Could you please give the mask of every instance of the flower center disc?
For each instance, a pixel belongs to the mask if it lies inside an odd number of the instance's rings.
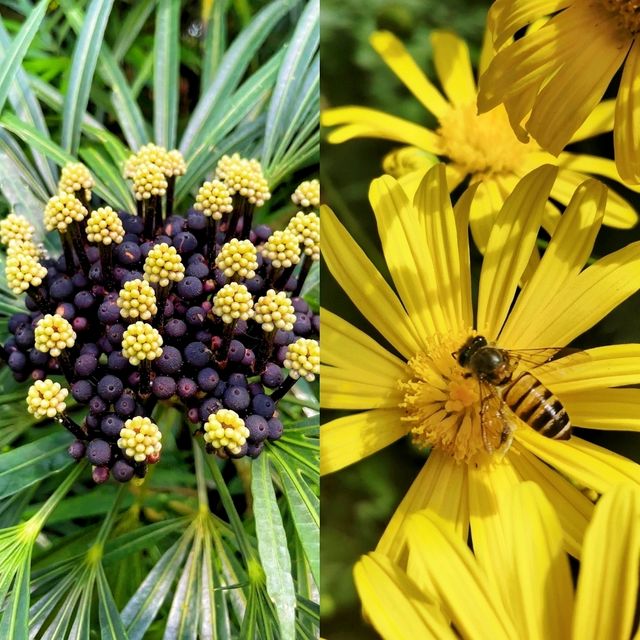
[[[603,5],[607,11],[617,14],[620,21],[620,25],[629,31],[634,36],[640,32],[640,0],[602,0]]]
[[[403,419],[412,424],[411,433],[414,444],[421,448],[437,447],[450,455],[458,462],[478,464],[496,460],[488,452],[499,450],[504,440],[504,421],[498,417],[498,409],[501,403],[497,396],[488,398],[489,405],[485,409],[485,416],[481,421],[481,391],[478,379],[460,366],[453,355],[464,342],[465,338],[438,337],[431,340],[427,350],[418,354],[408,362],[412,376],[409,381],[400,383],[404,396],[401,406],[406,412]]]
[[[464,168],[466,172],[481,178],[496,174],[516,172],[521,165],[528,150],[528,146],[518,140],[512,130],[505,109],[501,106],[478,116],[475,103],[453,107],[440,118],[440,127],[437,131],[440,137],[442,154],[447,156],[454,162]]]

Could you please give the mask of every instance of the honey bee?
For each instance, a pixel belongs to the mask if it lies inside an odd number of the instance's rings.
[[[466,377],[474,376],[479,382],[481,391],[481,408],[480,412],[483,441],[488,452],[492,453],[494,448],[488,441],[486,434],[486,422],[493,410],[494,416],[503,424],[499,447],[507,449],[510,445],[514,428],[504,411],[504,404],[521,420],[544,436],[559,440],[568,440],[571,436],[571,423],[567,412],[559,399],[537,378],[530,371],[524,371],[514,378],[514,374],[519,362],[525,358],[524,352],[506,350],[489,344],[486,338],[480,335],[470,337],[456,353],[452,354],[460,365],[467,370]],[[548,362],[561,348],[552,348],[543,350],[532,350],[538,357],[537,365],[541,364],[540,357]]]

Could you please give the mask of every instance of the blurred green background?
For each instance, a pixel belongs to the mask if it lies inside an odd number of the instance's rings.
[[[369,106],[430,126],[435,122],[400,83],[368,44],[369,35],[376,29],[388,29],[402,39],[420,66],[435,80],[428,36],[431,30],[446,28],[456,32],[467,40],[475,66],[480,49],[489,0],[410,0],[358,2],[351,0],[322,0],[321,45],[322,108],[351,104]],[[376,638],[377,634],[363,622],[352,578],[352,566],[359,556],[374,548],[391,515],[424,462],[424,456],[405,440],[343,471],[323,478],[321,488],[322,636],[328,640],[353,640]],[[386,272],[375,228],[375,222],[367,197],[369,181],[382,173],[381,162],[386,153],[397,147],[394,143],[378,140],[357,140],[340,145],[330,145],[324,141],[321,150],[321,171],[324,202],[332,208],[382,272]],[[618,308],[599,325],[580,338],[576,345],[583,348],[597,345],[640,341],[640,295],[636,295]],[[322,273],[322,304],[385,343],[353,306],[325,269]],[[581,436],[640,461],[640,435],[612,433],[601,435],[582,431]],[[600,256],[640,238],[640,228],[628,232],[602,228],[594,254]],[[613,158],[612,137],[610,133],[574,146],[571,149]],[[640,210],[640,196],[617,186],[619,192]],[[323,422],[339,416],[341,412],[323,411]],[[471,257],[476,276],[480,265],[480,255]],[[616,96],[615,82],[608,94]]]

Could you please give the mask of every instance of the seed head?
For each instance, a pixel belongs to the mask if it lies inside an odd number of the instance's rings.
[[[269,259],[274,268],[287,268],[298,263],[300,259],[301,250],[297,235],[288,229],[275,231],[268,239],[265,243],[262,252],[263,257]]]
[[[11,213],[7,217],[0,221],[0,243],[7,245],[13,240],[27,241],[32,239],[35,233],[35,228],[25,217]]]
[[[287,331],[291,331],[296,320],[294,307],[284,291],[277,292],[273,289],[269,289],[265,295],[259,298],[255,305],[255,321],[259,323],[264,331],[269,333],[277,329],[281,329]]]
[[[87,222],[86,231],[88,241],[94,243],[101,243],[105,245],[116,244],[120,244],[123,240],[124,234],[124,230],[121,219],[111,207],[108,206],[92,211]]]
[[[229,190],[224,183],[218,180],[203,183],[197,194],[194,209],[202,212],[206,216],[211,217],[215,220],[219,220],[226,214],[232,212],[232,198]]]
[[[149,199],[153,196],[163,196],[166,192],[168,184],[163,170],[155,164],[149,162],[140,164],[133,177],[134,187],[134,194],[137,200],[145,200]]]
[[[245,321],[253,316],[253,301],[252,296],[245,285],[235,282],[231,282],[220,289],[213,299],[213,313],[221,318],[223,322],[228,324],[240,319]]]
[[[127,457],[138,462],[142,462],[146,461],[150,458],[156,461],[162,448],[161,440],[162,434],[158,426],[147,417],[137,416],[126,421],[120,432],[120,437],[117,444]]]
[[[161,243],[152,247],[148,254],[144,264],[144,278],[151,283],[157,283],[160,287],[164,287],[168,286],[170,282],[180,282],[184,277],[185,268],[179,255],[174,247],[171,247],[165,243]]]
[[[39,286],[47,274],[47,269],[35,258],[27,253],[23,253],[17,252],[16,255],[8,255],[6,260],[5,271],[7,283],[14,294],[18,295],[26,290],[31,286]]]
[[[71,325],[65,318],[60,315],[54,314],[48,314],[39,320],[35,328],[35,348],[42,352],[48,353],[54,357],[59,356],[63,350],[74,346],[76,338],[76,334]]]
[[[221,250],[216,259],[216,267],[222,271],[227,278],[238,277],[248,279],[255,277],[255,271],[258,267],[256,248],[250,240],[241,240],[234,238],[229,242],[222,246]]]
[[[205,433],[204,436],[205,441],[210,444],[216,449],[220,449],[226,447],[229,452],[233,454],[239,454],[250,433],[244,422],[235,411],[220,408],[217,412],[210,414],[204,426]]]
[[[261,165],[257,160],[242,158],[236,153],[231,156],[223,156],[218,163],[216,170],[216,177],[223,181],[228,188],[231,195],[238,194],[244,197],[251,203],[260,208],[271,196],[267,182],[263,175]]]
[[[88,211],[84,206],[72,193],[62,192],[50,198],[45,208],[44,217],[45,227],[49,232],[56,229],[62,233],[66,232],[68,226],[75,221],[80,222],[88,215]]]
[[[78,162],[76,163],[68,163],[63,167],[58,185],[58,191],[65,192],[74,195],[84,190],[84,196],[88,202],[91,196],[91,191],[95,185],[92,175],[84,164]]]
[[[297,205],[304,208],[318,207],[320,203],[320,184],[318,179],[311,180],[302,182],[291,196],[292,201]]]
[[[124,283],[117,299],[117,304],[120,309],[120,315],[125,318],[148,320],[157,313],[156,299],[155,292],[149,283],[146,280],[136,279]]]
[[[127,358],[132,365],[137,366],[144,360],[153,360],[159,357],[162,353],[163,340],[158,331],[148,323],[141,321],[137,321],[126,329],[122,338],[122,355]]]
[[[320,220],[317,214],[313,212],[308,213],[298,212],[290,221],[286,229],[296,235],[299,244],[303,246],[303,250],[306,255],[311,256],[314,261],[319,260],[320,254]]]
[[[38,419],[46,417],[52,418],[59,414],[64,412],[66,408],[65,400],[69,392],[58,383],[46,378],[45,380],[38,380],[29,388],[26,401],[29,413],[33,414]]]
[[[320,350],[318,342],[315,340],[301,338],[288,346],[285,359],[283,364],[289,371],[289,375],[295,379],[302,377],[310,382],[314,380],[316,375],[320,374]]]

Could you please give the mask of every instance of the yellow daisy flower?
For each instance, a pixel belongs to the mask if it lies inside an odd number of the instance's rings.
[[[395,176],[411,194],[415,191],[426,169],[433,164],[435,155],[447,163],[447,183],[451,192],[468,179],[470,184],[481,183],[476,196],[477,208],[472,212],[471,227],[476,243],[483,252],[494,220],[504,201],[521,177],[543,164],[559,165],[560,169],[551,193],[551,199],[566,206],[578,185],[594,174],[621,181],[613,160],[588,155],[565,152],[557,158],[543,150],[532,140],[527,143],[518,140],[512,129],[504,107],[498,106],[488,113],[477,115],[477,89],[466,43],[452,33],[435,31],[431,35],[435,68],[445,96],[432,84],[397,38],[389,32],[374,32],[370,43],[391,69],[427,110],[436,117],[438,124],[434,130],[370,108],[350,106],[326,110],[320,115],[323,126],[339,126],[328,134],[328,141],[338,143],[361,137],[383,138],[409,145],[387,156],[384,165],[385,172]],[[612,130],[614,105],[605,101],[570,140],[575,142]],[[604,224],[626,229],[636,224],[638,216],[630,204],[618,194],[611,191]],[[559,219],[559,210],[549,201],[542,225],[551,232]],[[492,47],[486,42],[481,58],[481,70],[485,68],[491,56]]]
[[[545,149],[557,156],[599,106],[607,88],[621,67],[622,73],[615,106],[614,146],[617,168],[622,179],[634,184],[640,184],[640,125],[638,121],[638,109],[640,105],[640,6],[636,0],[556,0],[526,3],[516,0],[497,0],[490,10],[489,23],[498,53],[481,79],[478,103],[481,113],[503,102],[514,127],[522,138],[526,137],[525,129]],[[542,27],[538,25],[514,42],[512,38],[517,31],[550,15],[554,14]]]
[[[372,182],[370,196],[386,260],[397,295],[328,208],[323,213],[327,266],[340,286],[392,349],[330,312],[322,309],[323,354],[321,400],[323,408],[356,411],[323,425],[321,441],[321,474],[331,473],[372,454],[409,433],[417,446],[432,452],[390,522],[377,548],[395,558],[403,556],[403,524],[408,514],[427,507],[465,537],[470,522],[477,547],[491,544],[485,513],[494,507],[496,484],[535,480],[559,512],[568,551],[577,555],[592,505],[575,484],[601,493],[621,481],[640,483],[640,465],[574,435],[565,442],[545,437],[513,415],[508,419],[515,431],[505,439],[504,420],[481,421],[481,390],[478,380],[457,362],[457,352],[474,331],[506,350],[542,349],[567,345],[640,288],[640,243],[636,242],[585,267],[604,216],[607,188],[593,179],[577,188],[540,262],[525,275],[558,168],[543,165],[525,177],[506,200],[491,231],[481,271],[476,314],[472,304],[467,220],[476,203],[470,191],[452,209],[442,163],[427,172],[412,203],[396,180],[387,175]],[[617,388],[640,383],[640,344],[604,346],[551,360],[541,355],[541,367],[520,361],[513,378],[528,370],[561,401],[573,425],[593,429],[640,431],[639,389]]]
[[[632,636],[637,597],[640,554],[640,494],[636,488],[621,484],[602,498],[586,531],[581,564],[575,594],[568,558],[562,548],[562,526],[548,498],[534,483],[525,482],[502,496],[499,511],[488,516],[495,520],[502,535],[491,556],[474,555],[464,542],[427,511],[412,516],[407,526],[407,537],[411,560],[406,571],[378,551],[363,557],[354,568],[354,577],[367,616],[384,640],[413,640],[420,638],[479,640],[510,640],[517,638],[536,640],[596,639],[629,640]]]

